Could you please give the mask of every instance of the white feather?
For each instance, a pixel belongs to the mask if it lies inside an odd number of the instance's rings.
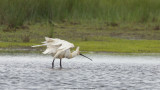
[[[56,38],[52,39],[54,38],[51,38],[45,37],[45,40],[47,41],[41,42],[45,44],[40,45],[31,46],[33,47],[46,46],[47,46],[46,50],[42,53],[44,54],[50,54],[54,55],[59,51],[64,51],[68,49],[72,48],[75,46],[73,44],[67,41]]]

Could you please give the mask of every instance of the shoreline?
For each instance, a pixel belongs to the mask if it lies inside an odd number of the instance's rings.
[[[143,40],[139,41],[135,40],[114,40],[109,42],[99,41],[85,41],[75,42],[71,42],[75,44],[75,48],[71,49],[72,52],[77,46],[80,46],[80,51],[84,52],[85,53],[103,53],[160,53],[160,41],[158,40]],[[34,52],[39,53],[46,49],[46,47],[40,47],[34,48],[30,46],[34,45],[39,45],[36,43],[29,43],[7,42],[0,42],[0,52]]]
[[[92,54],[97,55],[97,54],[100,55],[98,54],[103,55],[109,55],[120,56],[118,55],[123,56],[127,56],[125,55],[130,56],[160,56],[160,52],[156,53],[144,53],[146,52],[141,53],[137,53],[131,52],[133,53],[121,52],[107,52],[95,51],[97,52],[89,51],[82,51],[83,54],[92,55]],[[23,54],[21,55],[25,54],[23,55],[28,54],[32,54],[45,55],[42,53],[44,50],[28,49],[12,49],[14,48],[10,49],[4,49],[0,48],[0,55],[7,55],[5,54],[9,55],[7,54],[12,55],[19,55]],[[46,55],[48,55],[47,53]]]

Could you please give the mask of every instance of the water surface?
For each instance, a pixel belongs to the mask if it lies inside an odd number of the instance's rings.
[[[62,60],[62,64],[63,68],[59,68],[59,60],[55,60],[55,67],[53,70],[51,67],[52,57],[47,55],[33,54],[18,54],[10,55],[12,54],[5,55],[7,54],[1,54],[0,57],[0,90],[8,89],[9,90],[21,89],[24,90],[37,90],[56,89],[54,90],[61,89],[59,90],[68,89],[80,89],[84,90],[89,89],[99,89],[103,90],[122,89],[136,90],[143,89],[156,90],[160,89],[160,56],[158,55],[129,55],[123,54],[125,55],[111,54],[87,54],[89,57],[93,59],[93,61],[89,61],[89,60],[80,56],[76,57],[72,59],[64,59]]]

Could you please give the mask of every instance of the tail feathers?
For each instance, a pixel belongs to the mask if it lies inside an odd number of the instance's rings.
[[[46,44],[41,44],[43,45],[35,45],[31,47],[35,47],[46,46]]]

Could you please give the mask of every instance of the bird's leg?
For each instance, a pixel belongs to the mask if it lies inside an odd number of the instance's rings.
[[[55,58],[54,57],[52,64],[52,68],[54,68],[54,62]]]
[[[62,68],[61,60],[63,59],[60,59],[60,68]]]
[[[56,58],[64,51],[60,50],[54,55],[54,58]],[[61,58],[60,61],[60,65],[62,68],[61,62]]]

